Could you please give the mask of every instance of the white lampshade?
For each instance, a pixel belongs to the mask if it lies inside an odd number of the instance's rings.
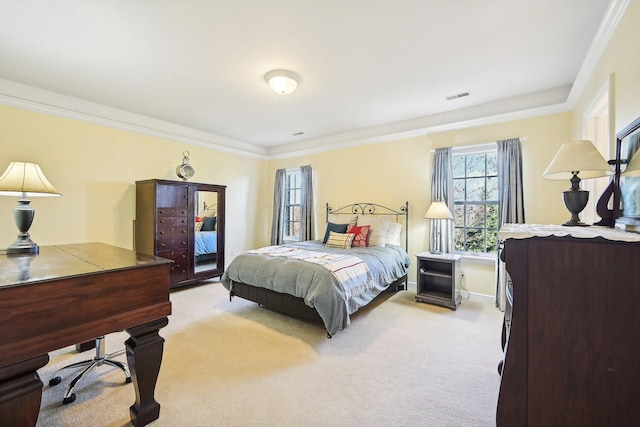
[[[569,180],[574,176],[573,172],[579,172],[580,179],[591,178],[595,178],[614,174],[611,166],[607,162],[591,141],[585,140],[579,140],[563,144],[556,155],[543,173],[543,178],[551,180]]]
[[[640,177],[640,150],[638,150],[626,166],[625,171],[621,174],[626,177]]]
[[[276,93],[281,94],[289,94],[295,91],[300,82],[300,77],[296,74],[290,71],[284,70],[273,70],[265,75],[265,79],[269,85]]]
[[[28,197],[39,196],[59,196],[61,195],[52,185],[47,179],[38,165],[33,163],[19,162],[11,162],[2,176],[0,176],[0,195],[23,197],[24,194]]]
[[[438,202],[433,202],[428,209],[423,218],[432,219],[453,219],[453,216],[449,209],[445,203],[440,201]]]

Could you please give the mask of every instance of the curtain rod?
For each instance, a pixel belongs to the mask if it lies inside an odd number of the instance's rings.
[[[451,147],[453,151],[462,150],[483,149],[483,148],[487,149],[491,148],[492,145],[497,143],[497,140],[493,141],[474,144],[469,144],[462,146],[455,147]],[[525,136],[519,138],[521,142],[527,141],[528,138]],[[432,154],[434,151],[435,153],[435,149],[431,149]],[[511,138],[506,138],[509,139]]]

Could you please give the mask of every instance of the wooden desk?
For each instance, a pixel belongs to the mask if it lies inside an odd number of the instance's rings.
[[[164,339],[159,336],[159,329],[167,325],[171,309],[169,298],[169,261],[101,243],[89,243],[40,247],[40,255],[9,255],[0,252],[0,426],[35,426],[40,408],[43,384],[36,371],[49,361],[48,352],[121,330],[126,330],[130,337],[125,343],[128,362],[134,385],[136,400],[129,410],[133,425],[142,426],[158,418],[160,406],[154,399],[154,392],[162,357]]]

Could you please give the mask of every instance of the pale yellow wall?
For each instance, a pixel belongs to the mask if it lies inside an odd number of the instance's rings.
[[[227,214],[226,218],[227,252],[229,258],[253,245],[255,223],[260,177],[265,164],[264,160],[245,157],[141,134],[4,106],[0,106],[0,174],[12,160],[39,163],[49,180],[63,196],[56,198],[32,198],[32,205],[36,210],[36,216],[30,232],[34,241],[39,245],[99,241],[127,248],[133,248],[133,221],[135,217],[135,181],[153,178],[179,180],[174,170],[182,161],[182,152],[189,151],[190,162],[196,172],[191,181],[227,185]],[[0,247],[6,247],[16,239],[17,231],[11,211],[17,204],[17,197],[0,197]]]
[[[612,110],[616,133],[621,130],[634,120],[640,116],[640,56],[638,52],[638,40],[640,40],[640,1],[631,1],[616,30],[613,34],[608,46],[596,66],[592,75],[577,102],[574,110],[573,131],[574,138],[580,138],[583,131],[583,116],[586,110],[608,78],[613,75],[614,90]],[[612,147],[615,141],[611,141]]]
[[[335,150],[327,152],[269,161],[269,172],[264,188],[265,193],[272,194],[275,170],[309,164],[313,166],[317,208],[316,221],[318,225],[317,236],[323,234],[325,225],[324,207],[327,202],[334,208],[354,202],[374,202],[387,206],[399,208],[406,199],[410,205],[409,230],[409,253],[413,260],[415,254],[428,249],[428,222],[423,217],[429,205],[431,195],[430,186],[432,149],[437,147],[474,145],[512,137],[527,137],[523,143],[525,207],[527,222],[558,224],[567,220],[568,215],[561,198],[561,191],[568,189],[568,182],[546,181],[541,178],[542,173],[557,151],[561,144],[569,139],[571,131],[571,113],[562,113],[535,118],[433,134],[426,136]],[[466,289],[475,293],[491,295],[495,293],[495,266],[491,263],[465,262],[463,266]],[[271,199],[264,198],[261,205],[261,211],[271,212]],[[258,228],[271,226],[269,216]],[[415,282],[415,270],[411,268],[409,280]],[[269,244],[267,239],[256,244]]]
[[[36,218],[31,231],[35,241],[41,245],[72,242],[101,241],[129,248],[133,245],[132,224],[135,214],[134,180],[153,178],[176,179],[175,168],[181,161],[183,151],[188,150],[196,173],[193,181],[227,185],[227,263],[242,251],[269,243],[271,223],[274,171],[278,168],[294,167],[308,164],[313,165],[316,195],[318,235],[324,231],[324,205],[328,202],[335,207],[358,201],[373,201],[392,207],[400,207],[406,199],[410,204],[409,231],[411,256],[428,248],[427,222],[423,217],[430,199],[431,150],[436,147],[473,145],[513,137],[523,137],[525,206],[527,222],[559,224],[569,218],[560,195],[568,186],[566,182],[542,180],[542,173],[562,143],[582,136],[582,115],[609,76],[615,75],[615,127],[618,131],[640,115],[640,55],[636,55],[636,43],[640,38],[640,27],[635,25],[640,17],[640,3],[632,2],[572,112],[438,133],[417,137],[276,160],[261,160],[130,132],[13,108],[0,106],[0,169],[15,159],[40,163],[49,180],[64,194],[61,198],[33,199],[32,205],[36,208]],[[466,261],[463,265],[466,288],[471,292],[493,295],[495,286],[493,265]],[[0,247],[10,244],[17,234],[11,212],[16,203],[14,198],[0,197]],[[412,267],[409,280],[416,281]]]

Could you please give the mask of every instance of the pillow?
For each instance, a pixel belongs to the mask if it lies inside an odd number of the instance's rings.
[[[402,224],[395,222],[390,222],[388,231],[385,240],[385,244],[388,244],[398,246],[402,246],[401,240],[401,236]]]
[[[203,224],[200,231],[214,231],[215,229],[216,221],[217,217],[204,217],[203,220]]]
[[[378,246],[385,247],[386,236],[389,227],[391,216],[358,215],[357,226],[370,225],[370,231],[368,245],[369,247]]]
[[[358,247],[367,247],[367,239],[369,232],[370,226],[363,226],[359,227],[357,226],[349,225],[347,228],[347,233],[354,234],[354,238],[351,246]]]
[[[338,224],[329,222],[327,225],[324,237],[322,242],[326,244],[328,238],[331,231],[338,233],[346,233],[347,231],[348,224]]]
[[[195,225],[195,230],[196,232],[201,231],[201,229],[204,224],[204,222],[200,221],[201,222],[196,222]]]
[[[356,225],[357,223],[357,218],[358,218],[357,214],[329,214],[328,217],[328,222],[339,224],[347,224]]]
[[[326,247],[331,247],[348,249],[350,248],[355,235],[350,233],[337,233],[330,230],[329,236],[326,243]]]

